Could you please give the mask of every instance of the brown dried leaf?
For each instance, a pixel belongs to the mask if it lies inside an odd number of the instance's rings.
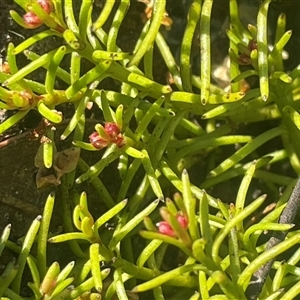
[[[37,173],[36,178],[36,185],[38,189],[45,187],[46,187],[53,184],[53,185],[57,186],[62,182],[57,178],[56,178],[54,174],[44,175],[44,171],[47,169],[40,168]]]
[[[77,148],[73,147],[59,152],[55,155],[55,159],[54,168],[57,172],[64,174],[72,172],[76,167],[80,156],[80,148]],[[60,177],[62,176],[57,176]]]

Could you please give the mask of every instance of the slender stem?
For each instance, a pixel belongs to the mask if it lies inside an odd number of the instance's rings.
[[[192,92],[191,73],[191,54],[193,39],[196,29],[197,24],[200,18],[201,8],[201,0],[195,0],[190,7],[188,15],[188,22],[184,34],[182,41],[181,49],[180,64],[180,72],[182,80],[182,86],[184,91]]]
[[[264,101],[267,101],[269,94],[269,85],[268,62],[268,53],[267,30],[267,20],[268,8],[271,0],[265,0],[261,6],[258,13],[257,22],[257,34],[258,56],[258,64],[259,72],[260,86],[261,96]]]
[[[142,43],[135,53],[128,66],[138,65],[139,62],[149,48],[153,43],[156,37],[158,32],[165,12],[166,0],[154,0],[154,12],[149,29]]]
[[[205,0],[203,4],[202,9],[200,23],[200,38],[201,62],[201,103],[205,105],[208,101],[210,91],[211,61],[211,41],[210,37],[211,37],[210,31],[211,13],[213,1],[211,0]]]

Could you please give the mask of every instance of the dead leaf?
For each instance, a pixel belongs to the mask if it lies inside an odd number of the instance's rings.
[[[60,179],[56,178],[57,177],[53,174],[49,174],[47,175],[46,176],[44,172],[48,170],[44,167],[39,169],[36,176],[36,185],[38,189],[49,186],[49,185],[53,185],[57,186],[61,183]]]
[[[77,148],[73,147],[59,152],[58,151],[56,155],[55,154],[54,167],[58,168],[60,172],[63,172],[63,174],[72,172],[76,167],[80,156],[80,148]]]
[[[43,160],[43,144],[39,148],[37,153],[35,157],[35,167],[39,168],[36,176],[36,182],[37,188],[42,188],[53,184],[57,186],[61,183],[60,179],[64,174],[72,172],[76,168],[80,155],[80,148],[73,147],[62,151],[60,151],[55,154],[53,167],[50,169],[45,168]]]

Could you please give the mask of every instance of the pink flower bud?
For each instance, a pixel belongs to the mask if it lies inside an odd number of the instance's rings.
[[[109,142],[101,138],[99,134],[96,132],[94,132],[89,136],[90,142],[95,148],[100,150],[108,146],[109,144]]]
[[[32,12],[27,12],[27,13],[23,15],[23,19],[27,25],[28,25],[34,28],[38,27],[43,24],[43,22],[37,15]]]
[[[165,234],[172,237],[177,237],[176,233],[175,233],[170,224],[166,221],[162,221],[160,222],[159,222],[155,225],[158,227],[158,231],[163,234]],[[180,210],[176,215],[176,218],[178,222],[183,229],[186,229],[188,226],[188,220],[187,216],[182,213]]]
[[[181,226],[182,228],[186,229],[188,226],[188,221],[187,217],[180,212],[179,211],[176,215],[176,218],[178,222]]]
[[[158,226],[158,231],[163,234],[173,237],[176,237],[176,235],[169,223],[166,222],[166,221],[162,221],[156,224],[157,228]]]
[[[107,122],[104,127],[106,132],[110,137],[112,140],[113,141],[117,139],[119,134],[120,134],[120,130],[116,123],[111,122]]]
[[[43,9],[47,14],[50,14],[51,13],[53,9],[53,5],[51,0],[37,0],[37,2]]]
[[[28,25],[33,28],[36,28],[43,24],[43,21],[33,12],[27,12],[24,16],[23,14],[23,19],[27,25]],[[51,0],[37,0],[37,2],[46,13],[49,14],[51,13],[53,9],[53,5]]]

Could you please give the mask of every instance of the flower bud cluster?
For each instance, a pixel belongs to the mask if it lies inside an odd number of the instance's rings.
[[[99,132],[94,132],[89,136],[90,142],[95,148],[100,150],[112,144],[113,143],[117,145],[118,147],[122,147],[125,143],[123,135],[121,133],[119,128],[117,124],[112,122],[106,122],[104,128],[104,134],[99,135]]]
[[[161,221],[156,224],[156,225],[160,233],[173,237],[177,237],[177,235],[176,233],[170,224],[166,221]],[[180,211],[176,214],[176,218],[178,222],[183,229],[187,229],[188,225],[188,220],[186,215],[185,215]]]

